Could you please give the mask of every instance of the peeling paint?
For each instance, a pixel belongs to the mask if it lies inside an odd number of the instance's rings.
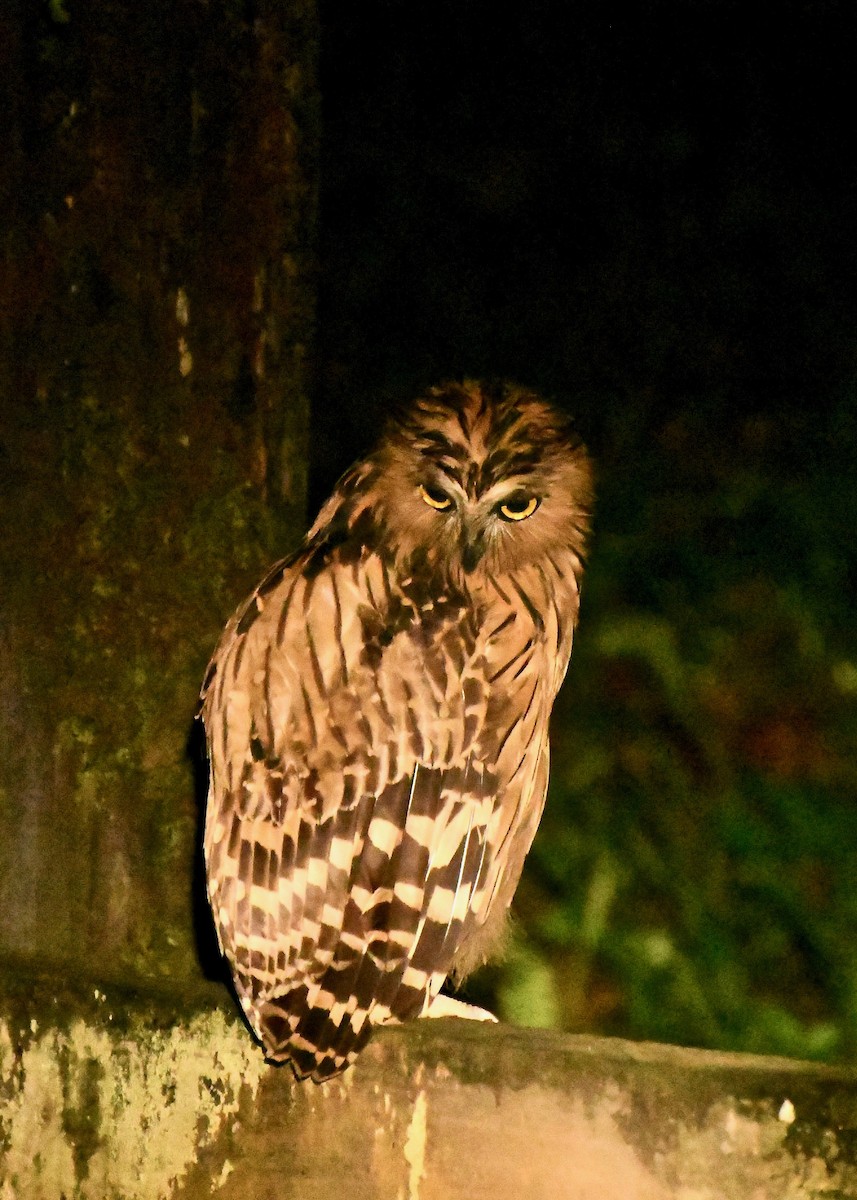
[[[178,339],[179,371],[182,377],[185,378],[191,373],[193,366],[193,358],[186,339],[181,335]]]
[[[159,1008],[122,1010],[118,989],[94,998],[91,985],[79,1007],[54,991],[37,996],[40,1017],[35,1035],[29,1031],[29,1004],[12,997],[0,1012],[0,1200],[202,1200],[213,1195],[229,1200],[263,1196],[286,1200],[326,1200],[342,1191],[351,1200],[520,1200],[778,1200],[857,1196],[857,1072],[807,1064],[483,1026],[465,1031],[457,1024],[379,1032],[343,1081],[321,1086],[297,1083],[290,1071],[268,1067],[243,1026],[217,1010],[179,1021]],[[106,1024],[106,1003],[116,1007],[117,1022]]]
[[[120,1037],[77,1018],[67,1031],[48,1030],[15,1053],[14,1039],[6,1023],[0,1020],[0,1144],[6,1148],[0,1160],[0,1199],[7,1200],[42,1200],[47,1197],[73,1196],[78,1200],[167,1200],[203,1148],[213,1143],[237,1114],[242,1092],[254,1098],[266,1068],[263,1058],[242,1032],[218,1013],[208,1013],[165,1031],[148,1030]],[[221,1182],[228,1177],[232,1167],[223,1163]]]
[[[212,1184],[212,1191],[217,1191],[223,1186],[231,1173],[235,1170],[229,1159],[226,1159],[223,1164],[218,1178]]]
[[[412,1117],[408,1130],[404,1150],[405,1158],[410,1168],[408,1183],[408,1200],[419,1200],[420,1183],[425,1174],[426,1145],[427,1137],[427,1094],[421,1089],[416,1098]]]

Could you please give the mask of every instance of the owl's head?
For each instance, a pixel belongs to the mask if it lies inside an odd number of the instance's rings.
[[[477,576],[483,569],[500,574],[567,549],[582,557],[592,498],[591,464],[567,417],[533,393],[508,384],[493,385],[468,381],[432,388],[406,411],[391,421],[377,450],[351,474],[364,503],[351,508],[354,516],[372,517],[386,549],[401,563],[420,561],[459,578]]]

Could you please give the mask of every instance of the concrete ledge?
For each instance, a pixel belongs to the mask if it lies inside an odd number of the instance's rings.
[[[167,1005],[93,989],[85,998],[44,985],[0,1000],[0,1199],[5,1200],[152,1200],[169,1197],[241,1197],[245,1200],[331,1200],[431,1200],[542,1197],[558,1200],[784,1200],[857,1197],[857,1072],[795,1062],[446,1021],[381,1031],[348,1074],[322,1087],[295,1083],[288,1071],[267,1067],[243,1026],[227,1010],[212,1008],[178,1019]]]

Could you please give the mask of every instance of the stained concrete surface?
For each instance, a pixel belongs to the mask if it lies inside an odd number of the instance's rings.
[[[43,982],[30,995],[20,984],[0,1002],[0,1200],[165,1200],[176,1197],[252,1197],[256,1200],[327,1200],[341,1192],[353,1200],[421,1200],[544,1197],[559,1200],[788,1200],[857,1197],[857,1072],[797,1062],[448,1021],[423,1022],[380,1032],[348,1073],[325,1085],[297,1084],[288,1070],[269,1066],[228,1004],[211,1003],[185,1016],[163,996],[157,1001],[93,987],[83,994]]]

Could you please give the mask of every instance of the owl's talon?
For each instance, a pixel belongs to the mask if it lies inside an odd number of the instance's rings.
[[[445,995],[439,994],[432,999],[426,1008],[420,1015],[426,1018],[437,1018],[454,1017],[478,1021],[498,1023],[498,1018],[489,1011]]]

